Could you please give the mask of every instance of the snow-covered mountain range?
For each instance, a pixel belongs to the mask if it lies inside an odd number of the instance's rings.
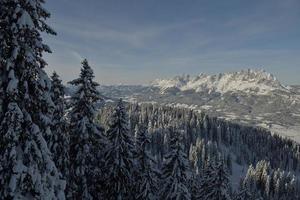
[[[146,86],[128,86],[124,85],[112,86],[101,86],[99,89],[104,96],[112,98],[117,98],[121,97],[128,101],[149,102],[190,108],[202,111],[216,117],[247,125],[263,127],[268,129],[275,133],[288,137],[300,142],[300,86],[286,86],[282,84],[273,75],[261,70],[244,70],[239,72],[227,73],[215,75],[208,75],[202,74],[195,76],[183,75],[168,79],[162,79],[156,80]]]
[[[244,71],[229,73],[221,73],[217,75],[211,75],[201,74],[197,76],[193,77],[189,75],[176,76],[176,77],[169,79],[158,79],[153,81],[152,86],[160,88],[162,92],[175,91],[187,91],[191,90],[195,92],[217,92],[223,94],[227,92],[247,92],[260,95],[267,94],[275,90],[281,90],[279,91],[289,92],[289,89],[281,84],[273,75],[262,70],[253,70],[249,69]]]

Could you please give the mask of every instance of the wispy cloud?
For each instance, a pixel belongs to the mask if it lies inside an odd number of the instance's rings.
[[[73,22],[66,20],[56,24],[56,29],[63,34],[68,35],[76,36],[82,38],[83,40],[100,41],[121,42],[132,46],[133,47],[142,47],[148,42],[158,37],[171,31],[182,29],[188,26],[193,26],[203,22],[203,19],[192,19],[192,20],[175,23],[153,26],[144,26],[138,27],[128,24],[128,26],[132,28],[123,29],[110,27],[106,25],[100,24],[95,25],[84,22],[76,21],[78,22]],[[120,21],[119,24],[123,24]]]
[[[84,58],[82,57],[84,56],[79,55],[81,54],[76,51],[72,50],[71,49],[70,53],[76,60],[81,62]]]

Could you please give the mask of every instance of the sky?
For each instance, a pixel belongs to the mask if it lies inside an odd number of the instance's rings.
[[[45,55],[48,65],[47,70],[50,74],[55,70],[61,77],[65,83],[79,76],[82,59],[87,58],[95,73],[96,80],[101,84],[109,85],[114,84],[146,84],[157,78],[168,78],[178,75],[185,74],[196,75],[202,73],[212,74],[237,71],[244,69],[263,69],[273,74],[284,84],[300,84],[300,0],[294,0],[156,0],[48,0],[44,6],[51,14],[48,24],[57,32],[57,36],[44,36],[44,40],[51,48],[54,53]]]

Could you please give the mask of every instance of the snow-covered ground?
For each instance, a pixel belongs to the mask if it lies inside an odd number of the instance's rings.
[[[275,124],[270,127],[269,126],[269,130],[273,133],[284,136],[300,143],[300,126],[295,126],[287,127]]]

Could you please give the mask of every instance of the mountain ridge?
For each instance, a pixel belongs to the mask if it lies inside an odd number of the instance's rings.
[[[160,88],[162,94],[163,93],[170,92],[187,91],[191,90],[195,92],[217,92],[223,94],[227,92],[234,92],[241,91],[256,94],[265,95],[275,90],[290,93],[291,91],[288,87],[280,83],[280,82],[275,76],[270,73],[268,73],[264,70],[257,70],[250,69],[246,70],[242,70],[238,72],[219,73],[215,75],[208,75],[202,73],[196,76],[185,75],[177,76],[173,78],[165,79],[157,79],[149,84],[154,87]]]

